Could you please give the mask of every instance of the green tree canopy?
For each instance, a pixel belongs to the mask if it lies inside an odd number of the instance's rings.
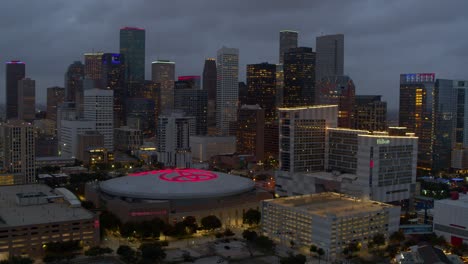
[[[303,254],[293,255],[292,254],[287,257],[282,257],[280,260],[280,264],[305,264],[306,262],[306,256],[302,255]]]
[[[162,260],[166,257],[166,253],[165,252],[159,243],[145,243],[140,246],[141,254],[142,258],[147,260],[156,261],[158,262]]]
[[[258,225],[260,222],[261,218],[261,214],[258,210],[254,209],[249,209],[248,212],[247,210],[243,216],[243,222],[244,224],[253,225]]]
[[[221,222],[217,217],[213,215],[209,215],[201,219],[201,226],[206,230],[213,230],[222,226]]]

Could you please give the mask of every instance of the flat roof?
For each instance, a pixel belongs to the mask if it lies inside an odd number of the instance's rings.
[[[68,202],[51,202],[43,204],[33,205],[19,205],[16,200],[18,194],[33,193],[42,193],[48,196],[55,197],[60,194],[55,193],[54,190],[46,185],[40,184],[30,184],[26,185],[0,186],[0,228],[30,225],[74,221],[95,218],[92,213],[81,207],[72,208]]]
[[[457,200],[453,200],[450,198],[439,200],[434,200],[434,202],[435,204],[448,205],[460,207],[464,208],[468,208],[468,194],[459,193],[459,197]]]
[[[357,214],[375,212],[387,208],[395,207],[395,206],[375,201],[368,200],[356,199],[350,197],[342,194],[331,192],[324,192],[324,193],[296,196],[267,200],[267,202],[290,208],[294,208],[324,217],[330,215],[340,217],[351,216]]]
[[[283,111],[292,111],[301,110],[312,109],[329,108],[336,108],[339,106],[337,105],[311,105],[309,106],[288,107],[282,107],[278,108],[278,110]]]

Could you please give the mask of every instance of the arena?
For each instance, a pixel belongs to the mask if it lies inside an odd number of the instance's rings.
[[[148,220],[158,217],[167,222],[172,223],[180,221],[187,216],[193,216],[198,220],[208,215],[216,215],[221,221],[225,227],[242,225],[243,213],[249,209],[258,209],[260,201],[272,198],[272,194],[265,191],[256,189],[253,181],[247,178],[219,172],[194,169],[167,169],[163,170],[141,172],[101,182],[88,183],[86,187],[86,199],[94,202],[97,206],[105,208],[118,216],[123,222],[130,221],[141,221]]]

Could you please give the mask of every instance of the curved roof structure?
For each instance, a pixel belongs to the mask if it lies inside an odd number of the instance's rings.
[[[196,169],[168,169],[162,170],[149,171],[131,174],[127,176],[113,179],[102,182],[99,185],[102,192],[116,196],[132,198],[160,200],[183,199],[190,199],[211,198],[235,195],[252,190],[254,187],[254,182],[247,178],[219,172],[208,171]]]

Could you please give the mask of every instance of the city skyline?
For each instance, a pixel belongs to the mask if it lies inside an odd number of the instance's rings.
[[[264,62],[278,63],[279,31],[285,29],[299,31],[299,46],[315,47],[315,38],[323,34],[345,34],[345,73],[355,80],[357,94],[382,94],[390,109],[396,109],[398,105],[399,73],[434,72],[438,78],[455,79],[467,79],[462,62],[468,54],[464,48],[468,41],[457,34],[466,23],[461,4],[468,4],[457,1],[446,3],[442,6],[431,5],[416,1],[409,3],[401,1],[370,3],[363,1],[324,3],[303,1],[291,6],[286,3],[272,3],[254,6],[236,3],[199,2],[195,4],[177,2],[173,3],[117,2],[104,1],[98,3],[83,1],[67,4],[56,1],[43,1],[39,3],[3,3],[0,12],[0,26],[8,40],[0,43],[1,72],[5,72],[5,61],[19,59],[27,64],[26,76],[36,80],[38,104],[45,104],[46,88],[54,86],[63,86],[63,77],[68,66],[76,60],[83,61],[85,52],[119,52],[119,29],[126,26],[143,27],[146,31],[146,79],[150,78],[150,62],[159,59],[169,59],[178,65],[176,75],[202,75],[204,58],[215,57],[216,51],[224,45],[240,49],[239,81],[245,81],[246,65]],[[5,94],[5,74],[0,76],[0,94]],[[420,10],[424,12],[424,17],[431,17],[430,23],[415,14]],[[333,22],[325,17],[331,12],[335,13]],[[190,45],[183,40],[191,38]],[[24,10],[21,14],[13,10]],[[446,41],[456,37],[457,41]]]

